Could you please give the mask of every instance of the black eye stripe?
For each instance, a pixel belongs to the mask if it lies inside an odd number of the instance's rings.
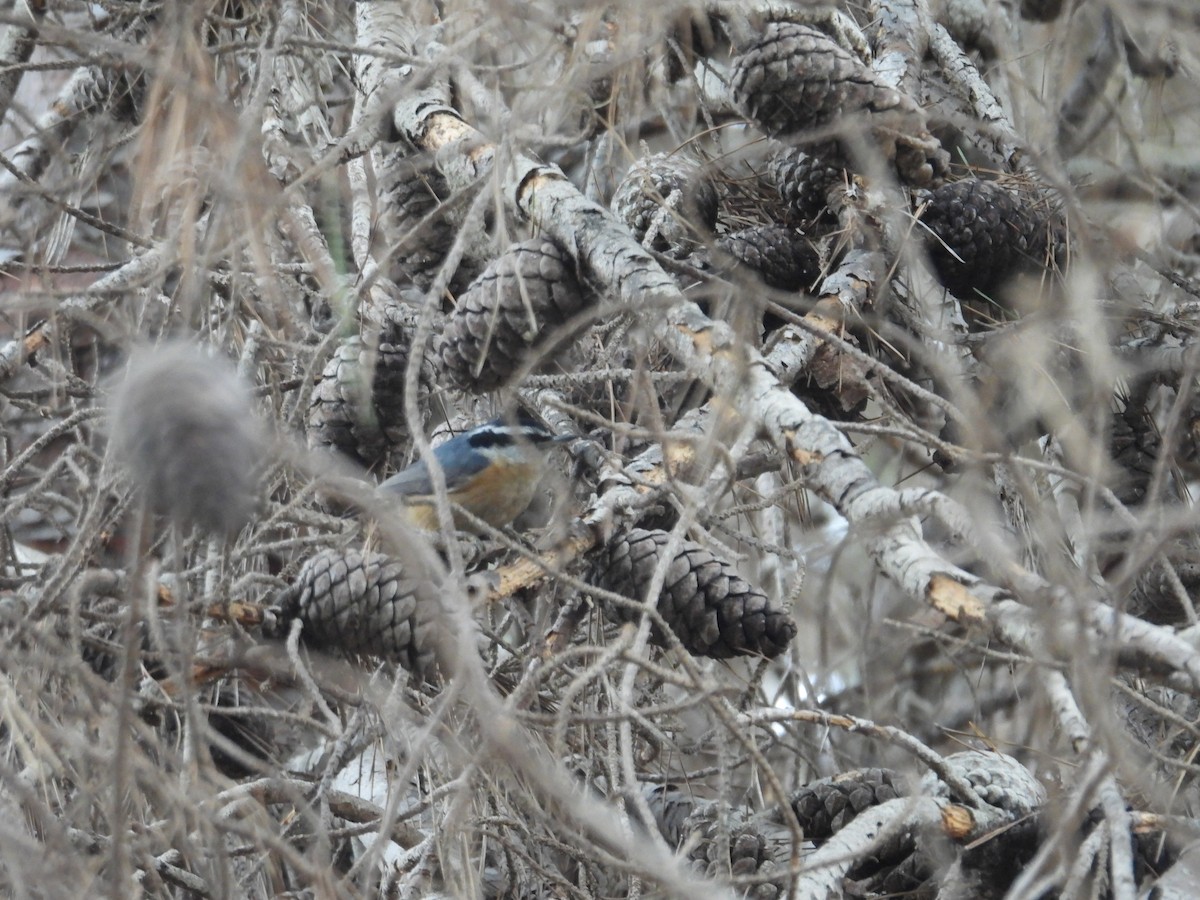
[[[520,442],[528,442],[536,445],[550,441],[554,437],[544,430],[527,427],[512,428],[507,426],[489,426],[469,435],[470,446],[481,449],[492,447],[512,446]]]

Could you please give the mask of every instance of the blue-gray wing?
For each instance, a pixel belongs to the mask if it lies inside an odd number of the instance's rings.
[[[434,491],[428,468],[423,459],[404,469],[382,482],[379,486],[379,490],[386,491],[406,496],[425,496],[432,495]]]

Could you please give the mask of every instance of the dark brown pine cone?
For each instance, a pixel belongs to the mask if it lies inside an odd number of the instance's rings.
[[[1119,471],[1113,490],[1118,499],[1126,505],[1134,505],[1143,501],[1150,486],[1161,445],[1161,437],[1152,416],[1139,404],[1116,413],[1112,417],[1110,444],[1113,461]]]
[[[311,397],[306,424],[309,448],[332,448],[347,454],[369,468],[378,464],[390,448],[404,443],[408,437],[404,408],[404,389],[411,333],[397,316],[395,322],[368,341],[356,335],[348,338],[330,358]],[[422,373],[418,388],[424,390],[428,385],[427,373]]]
[[[1181,541],[1166,546],[1162,560],[1149,566],[1140,573],[1122,600],[1124,611],[1154,624],[1183,627],[1188,618],[1188,611],[1182,603],[1177,584],[1182,583],[1185,597],[1193,598],[1200,589],[1200,563],[1194,550]],[[1114,549],[1112,555],[1103,561],[1102,573],[1112,571],[1124,562],[1130,546],[1134,544],[1134,537],[1128,529],[1120,529],[1103,536]]]
[[[1048,22],[1057,18],[1062,12],[1064,5],[1064,0],[1021,0],[1020,9],[1021,16],[1028,20],[1040,22]]]
[[[767,597],[738,576],[732,566],[714,557],[708,550],[686,539],[668,566],[656,610],[683,645],[692,654],[718,659],[744,655],[761,655],[772,659],[783,652],[796,633],[796,625],[786,612],[770,606]],[[591,573],[592,584],[639,602],[644,598],[670,537],[667,532],[635,529],[615,535],[597,557]],[[606,613],[615,621],[637,621],[641,614],[622,605],[605,603]],[[657,643],[665,643],[661,633],[656,626],[651,636]]]
[[[367,654],[396,661],[420,680],[432,674],[435,664],[431,632],[434,620],[428,607],[416,597],[417,584],[405,577],[401,564],[382,555],[358,551],[325,549],[315,554],[302,567],[294,583],[278,594],[273,605],[278,609],[278,618],[271,635],[285,638],[294,620],[302,622],[301,638],[310,646],[356,654]]]
[[[1013,192],[995,182],[970,178],[940,186],[933,191],[922,215],[922,221],[929,231],[926,243],[934,271],[941,283],[960,300],[977,300],[983,294],[988,298],[1010,278],[1021,271],[1045,265],[1048,243],[1048,226],[1045,218],[1029,210]],[[983,308],[978,318],[999,318],[999,311]]]
[[[673,83],[692,75],[696,59],[711,55],[717,44],[720,27],[715,18],[702,10],[684,7],[674,16],[673,23],[667,34],[667,43],[664,49],[666,57],[666,75],[668,82]]]
[[[275,737],[272,718],[249,712],[247,700],[255,696],[248,689],[230,681],[219,681],[209,691],[212,708],[207,714],[209,729],[219,735],[239,750],[242,754],[227,751],[223,742],[213,742],[210,747],[213,763],[222,774],[234,779],[247,777],[261,771],[261,767],[253,765],[254,760],[265,762],[271,759],[275,743]]]
[[[513,245],[487,268],[460,297],[435,352],[443,373],[463,390],[484,391],[500,387],[530,356],[546,349],[545,337],[583,308],[585,298],[571,259],[549,240],[538,238]]]
[[[827,210],[829,192],[846,185],[850,178],[845,161],[836,144],[825,144],[803,149],[796,147],[783,147],[769,158],[767,174],[769,181],[774,185],[781,199],[795,215],[804,220],[816,219]]]
[[[821,267],[818,253],[808,240],[794,229],[776,225],[759,225],[722,236],[717,242],[718,247],[732,256],[744,266],[753,270],[767,286],[786,291],[797,291],[810,288],[819,276]]]
[[[82,659],[99,677],[108,682],[114,682],[120,677],[124,656],[122,641],[124,636],[124,619],[128,614],[127,609],[112,597],[103,597],[89,604],[86,613],[87,622],[80,636],[80,650]],[[153,645],[148,625],[142,621],[137,628],[142,662],[147,665],[153,677],[162,677],[166,675],[155,662],[147,660],[147,654],[153,655]],[[56,621],[56,625],[60,625],[60,637],[67,640],[66,617]]]
[[[861,897],[903,897],[909,900],[934,900],[937,891],[930,887],[929,881],[934,874],[932,860],[924,853],[914,847],[910,835],[907,840],[894,840],[879,850],[871,850],[847,872],[848,896]]]
[[[333,448],[349,455],[366,465],[380,458],[384,450],[383,438],[370,406],[369,369],[362,364],[366,351],[362,339],[355,335],[343,342],[329,359],[312,394],[306,424],[309,448]]]
[[[406,442],[409,436],[404,407],[405,388],[412,333],[406,329],[391,328],[379,335],[373,359],[372,402],[379,426],[390,445],[394,447]],[[429,386],[428,370],[426,366],[417,381],[419,397],[425,396]],[[425,404],[418,398],[418,409]]]
[[[845,772],[833,777],[811,782],[795,793],[791,800],[791,806],[807,839],[819,842],[826,840],[867,809],[898,797],[904,789],[898,775],[890,770],[879,768],[867,768]]]
[[[652,249],[680,259],[690,256],[700,247],[715,224],[718,211],[718,198],[715,186],[705,174],[699,161],[680,154],[654,154],[634,162],[615,192],[611,202],[611,210],[631,231],[637,240]]]
[[[916,112],[915,104],[903,94],[882,82],[865,64],[821,31],[806,25],[788,22],[773,22],[768,24],[761,40],[732,62],[731,87],[735,101],[744,114],[771,136],[798,133],[828,125],[840,119],[862,113],[878,113],[887,111]]]

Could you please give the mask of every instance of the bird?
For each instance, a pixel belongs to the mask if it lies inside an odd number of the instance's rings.
[[[572,435],[556,435],[526,413],[520,413],[514,418],[497,418],[469,429],[435,448],[432,454],[445,479],[448,497],[451,502],[494,528],[507,526],[528,507],[533,498],[544,468],[546,450],[551,446],[574,440]],[[429,466],[423,458],[381,482],[378,489],[382,494],[399,496],[412,527],[425,531],[437,531],[439,526],[434,487]],[[455,526],[464,530],[477,530],[469,520],[455,511]]]

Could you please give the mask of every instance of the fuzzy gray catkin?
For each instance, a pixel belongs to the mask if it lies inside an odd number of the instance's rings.
[[[180,341],[134,352],[126,376],[113,392],[110,414],[114,457],[127,469],[149,506],[183,526],[193,525],[215,534],[234,534],[250,520],[259,504],[258,485],[266,454],[264,430],[252,407],[252,398],[228,361],[202,352],[198,347]]]

